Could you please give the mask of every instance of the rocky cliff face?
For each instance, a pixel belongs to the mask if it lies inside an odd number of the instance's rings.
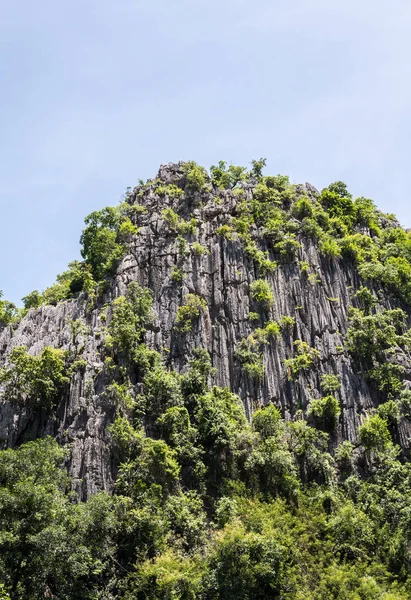
[[[134,216],[138,230],[103,295],[97,302],[91,301],[84,292],[75,299],[30,310],[16,328],[4,327],[0,331],[0,360],[3,365],[13,347],[24,345],[34,355],[47,346],[80,352],[88,366],[73,375],[69,389],[53,411],[35,413],[14,407],[3,397],[0,412],[0,439],[2,447],[14,446],[38,436],[51,435],[71,447],[69,470],[83,498],[99,489],[111,490],[116,466],[111,446],[109,428],[116,415],[116,404],[104,393],[107,381],[102,355],[106,322],[102,319],[103,307],[125,293],[130,282],[136,281],[153,291],[155,322],[144,335],[146,343],[160,352],[168,366],[182,372],[195,348],[202,347],[209,351],[215,371],[213,384],[228,387],[240,396],[249,417],[256,408],[273,402],[287,419],[301,409],[306,414],[311,401],[320,396],[320,377],[324,373],[340,375],[342,385],[339,394],[341,413],[338,424],[330,439],[331,449],[344,439],[357,442],[357,429],[367,412],[379,402],[344,348],[349,308],[357,303],[353,293],[363,284],[353,263],[344,259],[321,254],[315,241],[304,235],[297,236],[301,246],[290,256],[280,256],[255,225],[251,232],[268,259],[277,262],[277,268],[263,275],[272,288],[273,304],[260,310],[250,292],[251,283],[261,277],[261,267],[236,233],[223,235],[221,228],[239,215],[240,199],[232,190],[186,191],[185,195],[166,193],[171,183],[184,191],[186,175],[180,164],[161,166],[157,179],[143,189],[137,188],[126,198],[129,204],[145,207]],[[260,379],[250,376],[237,354],[238,345],[264,321],[280,321],[286,315],[296,320],[257,348],[263,356],[264,375]],[[294,340],[301,340],[319,352],[313,366],[292,379],[284,361],[295,354]],[[185,301],[187,294],[195,294],[207,303],[186,333],[179,331],[175,326],[177,310]],[[170,207],[184,222],[195,217],[198,227],[181,235],[163,213]],[[398,442],[407,450],[411,433],[409,421],[403,417],[397,429]],[[381,307],[389,309],[399,306],[398,302],[370,287]],[[296,198],[303,194],[315,201],[318,193],[310,184],[296,187]],[[70,321],[79,319],[89,328],[74,339]],[[256,182],[249,181],[241,186],[243,197],[252,197]],[[411,364],[405,363],[405,386],[411,377]],[[134,394],[143,393],[141,382],[135,382]],[[167,190],[158,193],[159,183]]]

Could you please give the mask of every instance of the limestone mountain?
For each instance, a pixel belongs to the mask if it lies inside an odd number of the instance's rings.
[[[293,185],[285,176],[263,176],[264,160],[254,161],[250,170],[221,163],[207,171],[194,163],[163,164],[156,177],[127,190],[122,204],[90,214],[81,238],[83,261],[71,263],[52,288],[26,296],[22,311],[0,299],[0,442],[4,464],[35,443],[56,443],[65,450],[58,460],[68,472],[71,488],[86,507],[101,497],[124,501],[128,514],[116,528],[128,539],[126,551],[110,532],[110,550],[102,557],[82,539],[90,568],[66,581],[52,560],[27,582],[21,573],[22,558],[14,558],[9,528],[0,540],[12,555],[4,563],[4,598],[159,598],[407,598],[411,592],[409,577],[410,540],[407,527],[411,399],[411,237],[392,216],[381,213],[368,198],[353,199],[341,181],[319,192],[311,184]],[[313,503],[323,572],[318,574],[298,544],[293,512]],[[290,538],[272,532],[286,506],[289,502]],[[396,476],[396,501],[382,485]],[[6,472],[0,467],[0,485],[10,490]],[[165,530],[155,535],[147,530],[150,521]],[[399,518],[387,515],[379,502],[385,503]],[[384,546],[380,538],[384,529],[392,543]],[[345,581],[346,595],[340,595],[338,581]],[[297,573],[303,563],[307,569],[305,580]],[[261,515],[265,504],[269,526]],[[7,516],[0,497],[0,515]],[[253,524],[247,506],[257,515]]]

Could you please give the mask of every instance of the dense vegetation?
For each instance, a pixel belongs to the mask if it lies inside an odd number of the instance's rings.
[[[91,302],[96,302],[139,228],[139,220],[148,210],[137,199],[155,193],[160,199],[186,197],[196,205],[236,198],[236,209],[230,221],[217,226],[215,234],[228,242],[239,239],[256,270],[250,290],[252,332],[235,348],[235,355],[246,375],[258,383],[264,378],[263,351],[267,345],[287,335],[292,352],[283,364],[290,384],[318,366],[320,352],[294,335],[295,319],[286,315],[274,322],[269,312],[276,300],[267,277],[284,261],[297,264],[301,277],[319,283],[309,264],[298,261],[300,247],[306,238],[314,239],[323,256],[346,261],[361,275],[361,287],[353,292],[349,326],[342,351],[351,359],[374,393],[378,409],[371,411],[358,430],[358,444],[344,441],[335,449],[331,443],[341,412],[340,399],[341,377],[331,372],[320,377],[320,395],[311,402],[305,414],[299,409],[287,421],[273,404],[255,411],[249,423],[240,399],[229,390],[209,385],[213,371],[208,353],[200,347],[188,357],[182,374],[169,368],[167,358],[146,345],[146,332],[154,322],[151,291],[134,282],[102,312],[105,324],[101,354],[104,361],[105,393],[114,402],[117,416],[110,429],[118,473],[113,495],[98,493],[81,503],[72,491],[65,469],[70,451],[48,437],[0,452],[0,599],[120,600],[255,600],[269,598],[287,600],[404,600],[411,597],[411,466],[398,445],[398,422],[411,416],[411,394],[405,384],[411,338],[406,308],[411,302],[411,236],[398,226],[394,218],[377,211],[370,199],[352,198],[342,182],[333,184],[318,194],[291,184],[285,176],[263,177],[264,159],[253,162],[250,170],[221,162],[208,172],[194,163],[185,163],[181,186],[156,180],[141,183],[119,206],[90,214],[81,238],[83,262],[73,262],[50,289],[27,295],[22,311],[0,298],[0,325],[13,328],[26,311],[86,294]],[[89,333],[80,320],[70,322],[74,350],[70,353],[47,347],[37,357],[16,346],[0,371],[3,398],[29,412],[51,412],[66,392],[77,370],[84,367],[79,340]],[[191,252],[198,257],[209,251],[195,239],[200,222],[169,207],[161,212],[168,234],[176,237],[180,258]],[[207,307],[205,299],[194,293],[182,294],[174,325],[175,334],[185,338]],[[172,284],[179,287],[185,279],[182,259],[171,271]],[[374,283],[383,288],[393,307],[383,308]],[[142,383],[141,392],[136,394],[136,382]]]
[[[209,388],[205,382],[211,365],[205,352],[198,351],[184,376],[165,370],[158,356],[143,346],[135,346],[133,365],[142,372],[146,390],[143,398],[131,398],[126,384],[114,384],[120,413],[111,430],[121,462],[114,496],[97,494],[84,503],[76,504],[63,468],[65,452],[50,438],[29,443],[0,453],[0,580],[3,599],[57,597],[61,599],[99,598],[208,599],[300,598],[305,599],[407,599],[411,593],[409,572],[411,489],[411,466],[400,461],[385,419],[375,414],[360,429],[361,450],[346,441],[338,448],[334,458],[327,452],[327,434],[298,418],[286,423],[273,405],[255,412],[251,425],[247,422],[240,400],[225,389]]]

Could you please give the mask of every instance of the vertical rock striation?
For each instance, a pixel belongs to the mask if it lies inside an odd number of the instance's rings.
[[[230,389],[242,398],[248,418],[257,407],[270,403],[279,407],[287,419],[300,410],[306,414],[311,400],[320,397],[321,374],[338,374],[342,383],[340,394],[341,412],[338,425],[330,440],[331,451],[344,438],[356,442],[357,430],[367,411],[379,403],[344,347],[349,308],[357,303],[353,293],[363,285],[354,264],[344,259],[326,257],[319,252],[317,244],[308,237],[299,236],[301,247],[290,257],[279,256],[256,228],[253,234],[258,240],[259,248],[278,264],[274,271],[265,275],[275,297],[272,306],[263,311],[265,320],[279,321],[285,316],[294,318],[293,324],[262,345],[264,376],[259,380],[249,376],[235,352],[241,341],[249,336],[263,318],[250,293],[250,284],[261,276],[261,270],[237,234],[225,236],[216,232],[239,214],[240,199],[233,191],[212,189],[173,195],[156,191],[159,184],[186,189],[186,174],[181,165],[168,164],[161,167],[157,179],[142,190],[138,187],[126,198],[129,204],[145,207],[135,213],[135,224],[139,227],[103,296],[94,303],[83,293],[73,300],[30,310],[15,328],[3,327],[0,331],[0,364],[4,365],[12,348],[23,345],[36,356],[46,345],[75,352],[81,343],[81,354],[87,365],[73,375],[69,388],[52,412],[36,412],[14,407],[3,397],[0,408],[0,442],[2,447],[12,447],[39,436],[50,435],[71,448],[68,467],[76,488],[83,498],[100,489],[111,490],[115,473],[115,460],[110,443],[109,427],[116,415],[116,405],[105,392],[107,381],[103,356],[105,329],[103,307],[125,293],[129,284],[135,280],[152,291],[155,321],[145,334],[146,344],[162,353],[168,366],[182,372],[195,348],[202,347],[209,351],[215,371],[213,383]],[[319,352],[315,367],[291,380],[284,361],[294,355],[294,340],[301,340]],[[190,331],[183,333],[175,328],[176,314],[188,294],[194,294],[206,301],[206,307],[193,322]],[[195,218],[198,225],[195,233],[181,235],[171,227],[164,214],[166,208],[172,209],[184,221]],[[398,428],[399,442],[405,450],[409,448],[410,424],[403,418]],[[89,329],[75,341],[69,321],[79,318]],[[382,308],[390,309],[400,305],[376,288],[374,293]],[[297,194],[315,198],[318,193],[310,184],[297,187]],[[242,185],[244,196],[251,197],[255,184],[251,181]],[[182,282],[176,282],[173,272],[178,268],[183,275]],[[250,312],[259,313],[256,324],[250,321]],[[408,363],[405,378],[411,377],[411,369]],[[141,392],[141,383],[136,382],[135,393]],[[310,265],[304,272],[301,264]]]

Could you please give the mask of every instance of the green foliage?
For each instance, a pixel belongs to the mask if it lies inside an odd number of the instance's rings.
[[[259,433],[263,439],[266,439],[277,435],[279,431],[281,415],[280,411],[274,405],[268,405],[267,407],[258,410],[253,414],[252,421],[253,429]]]
[[[198,396],[205,393],[208,389],[208,381],[209,377],[215,374],[215,370],[212,366],[210,356],[206,350],[202,348],[197,348],[193,350],[193,355],[189,362],[189,367],[187,371],[181,378],[181,385],[186,405],[189,409],[193,410],[198,404]]]
[[[311,273],[308,277],[308,281],[312,284],[317,284],[321,283],[321,280],[317,273]]]
[[[284,361],[288,374],[289,379],[294,379],[303,371],[309,370],[320,357],[320,353],[316,349],[309,347],[307,343],[297,339],[294,343],[296,350],[296,356]]]
[[[361,197],[354,200],[354,206],[356,214],[356,221],[360,226],[369,228],[373,233],[377,235],[381,233],[380,226],[380,222],[375,205],[372,200],[362,197]]]
[[[242,456],[242,450],[245,442],[244,435],[247,430],[247,422],[241,400],[227,389],[213,387],[209,392],[198,398],[198,402],[194,412],[194,421],[198,430],[199,443],[204,450],[204,462],[208,470],[208,477],[209,485],[213,487],[218,486],[224,478],[236,478]]]
[[[266,337],[271,338],[279,339],[281,331],[281,325],[274,321],[269,321],[265,326],[263,330],[262,330],[264,333]]]
[[[187,294],[184,300],[184,304],[178,308],[176,317],[175,326],[176,330],[182,333],[187,333],[191,330],[193,322],[196,319],[206,310],[207,306],[206,301],[196,294]]]
[[[322,191],[320,198],[321,203],[332,217],[339,218],[349,226],[354,223],[356,214],[355,206],[352,200],[352,197],[347,190],[347,186],[342,182],[337,182],[330,185]]]
[[[280,214],[276,211],[273,211],[273,204],[275,208],[281,205],[281,196],[275,186],[269,186],[266,181],[261,181],[255,188],[253,192],[253,200],[252,209],[254,218],[259,218],[264,219],[266,214],[278,216]]]
[[[392,427],[393,427],[400,421],[401,413],[401,406],[399,402],[393,400],[389,400],[378,407],[378,415]]]
[[[297,200],[295,201],[291,208],[291,214],[296,218],[302,221],[304,219],[313,217],[315,212],[315,208],[313,204],[308,197],[302,196]]]
[[[217,597],[229,600],[248,600],[252,598],[256,600],[264,600],[270,597],[278,597],[284,575],[284,564],[287,559],[286,549],[278,543],[268,537],[255,532],[249,532],[241,525],[233,524],[226,527],[222,533],[211,561],[210,567],[214,574],[215,582],[214,586]]]
[[[250,377],[256,381],[262,380],[264,374],[263,357],[263,349],[264,345],[269,344],[271,340],[279,340],[282,330],[281,325],[274,321],[267,321],[263,328],[256,328],[247,338],[243,338],[238,345],[236,349],[236,356],[239,360],[243,369]],[[250,317],[254,314],[258,320],[259,315],[256,313],[250,313]]]
[[[179,375],[175,371],[168,372],[160,363],[146,373],[144,378],[145,394],[144,392],[146,406],[145,410],[148,416],[153,419],[160,415],[170,407],[178,406],[183,403],[181,392],[181,383]]]
[[[283,236],[281,240],[274,244],[274,250],[278,252],[281,256],[285,258],[289,258],[294,257],[297,252],[301,247],[300,242],[296,238],[295,233],[290,233]]]
[[[234,189],[239,183],[247,178],[247,171],[245,167],[231,165],[227,167],[227,163],[224,161],[219,161],[217,166],[212,165],[210,168],[211,178],[214,185],[223,189]]]
[[[43,293],[41,300],[42,304],[54,304],[71,298],[82,291],[87,292],[93,298],[96,283],[92,274],[92,266],[85,262],[74,261],[68,265],[68,270],[57,276],[57,283],[46,289]]]
[[[341,256],[341,248],[337,240],[333,239],[332,237],[327,235],[322,238],[319,244],[319,248],[321,253],[326,256],[335,258]]]
[[[216,234],[228,240],[232,240],[233,238],[233,228],[230,226],[226,224],[221,226],[216,229]]]
[[[270,187],[264,182],[260,182],[255,188],[251,200],[243,200],[238,206],[238,216],[232,218],[231,223],[233,228],[237,233],[238,237],[244,244],[244,248],[247,254],[258,266],[262,275],[274,271],[276,267],[276,263],[269,258],[270,254],[268,250],[263,251],[258,246],[257,241],[261,236],[256,234],[254,227],[256,225],[262,227],[262,231],[267,237],[274,238],[279,242],[283,236],[282,226],[285,221],[285,213],[279,207],[282,201],[281,193],[275,187]]]
[[[36,308],[43,304],[50,304],[55,305],[62,301],[71,299],[80,292],[87,292],[93,300],[97,283],[103,281],[113,275],[117,263],[123,256],[132,238],[138,231],[130,217],[135,218],[141,211],[135,209],[143,207],[131,206],[125,202],[116,207],[107,207],[99,211],[95,211],[85,218],[85,226],[80,239],[82,246],[81,252],[84,262],[74,261],[68,264],[68,269],[57,277],[57,282],[48,288],[41,294],[35,290],[22,299],[25,309]]]
[[[261,178],[263,173],[263,169],[265,168],[267,159],[265,158],[261,158],[258,160],[252,160],[251,162],[252,168],[250,171],[250,176],[258,179]]]
[[[162,213],[163,217],[172,231],[181,235],[190,235],[195,233],[197,229],[197,222],[195,218],[192,218],[188,221],[181,219],[177,213],[171,208],[166,208]]]
[[[141,431],[137,431],[126,417],[117,416],[117,417],[111,426],[109,430],[113,440],[114,446],[120,457],[122,462],[129,461],[139,452],[141,452],[143,441],[143,434]]]
[[[90,214],[85,220],[86,227],[83,232],[80,241],[82,245],[81,253],[86,262],[90,266],[92,276],[97,282],[112,274],[115,265],[125,252],[125,245],[132,235],[138,230],[125,213],[123,204],[118,207],[107,207],[100,211],[96,211]]]
[[[358,300],[360,307],[366,315],[370,314],[377,303],[377,300],[371,290],[364,286],[361,286],[353,296]]]
[[[34,291],[30,293],[26,296],[22,298],[24,309],[28,310],[32,308],[37,308],[41,305],[42,301],[42,299],[41,294],[37,291],[39,290],[34,290]]]
[[[90,333],[90,329],[86,325],[82,319],[67,319],[67,323],[69,326],[72,336],[72,342],[76,349],[77,353],[79,349],[79,342],[80,338],[85,339]]]
[[[165,220],[172,231],[178,231],[178,229],[180,221],[179,215],[172,209],[170,208],[166,208],[162,213],[162,215]]]
[[[204,190],[206,183],[207,173],[205,169],[197,164],[193,160],[184,164],[184,169],[186,173],[186,189],[190,192],[200,192]]]
[[[341,383],[339,377],[331,374],[324,374],[321,378],[321,387],[322,391],[326,394],[331,394],[337,391],[341,388]]]
[[[178,231],[180,234],[187,235],[192,235],[196,233],[198,224],[195,218],[191,218],[189,221],[180,221],[180,223],[178,227]]]
[[[25,310],[29,310],[32,308],[37,308],[41,305],[42,301],[42,299],[41,295],[38,290],[35,290],[29,294],[23,298],[22,299],[23,305],[25,309]]]
[[[17,321],[20,315],[19,309],[12,303],[6,300],[2,300],[3,293],[0,289],[0,325],[8,325],[12,324]]]
[[[168,550],[156,557],[154,561],[147,560],[141,565],[138,575],[132,583],[130,595],[124,596],[125,600],[132,600],[136,598],[145,598],[153,600],[195,600],[200,597],[203,589],[202,581],[204,569],[203,564],[198,556],[187,556],[183,557],[177,551]]]
[[[314,418],[315,422],[325,431],[332,430],[335,428],[340,412],[341,412],[338,400],[333,396],[329,395],[324,397],[312,400],[310,405],[309,412]]]
[[[276,269],[277,264],[273,261],[268,258],[269,255],[267,251],[265,252],[259,249],[254,241],[248,236],[243,236],[243,239],[246,239],[245,251],[251,259],[255,261],[259,268],[262,275],[272,272]]]
[[[165,496],[177,489],[180,467],[176,459],[176,453],[162,440],[156,440],[149,438],[142,438],[142,442],[139,450],[138,458],[123,463],[120,469],[117,481],[118,491],[133,498],[137,498],[151,487],[158,491]]]
[[[68,264],[68,270],[57,276],[57,282],[45,290],[42,295],[38,298],[36,290],[23,299],[23,302],[28,304],[27,308],[37,305],[46,304],[57,305],[59,302],[73,298],[77,294],[83,291],[88,293],[93,298],[96,284],[91,272],[91,266],[85,262],[74,261]]]
[[[335,452],[335,459],[339,469],[341,475],[346,476],[351,475],[354,469],[354,446],[351,441],[345,440],[338,446]]]
[[[352,309],[350,316],[350,326],[346,335],[346,347],[356,362],[362,365],[369,381],[381,392],[391,398],[401,390],[404,371],[404,367],[395,361],[401,360],[401,355],[408,360],[408,346],[411,340],[411,333],[406,328],[406,313],[400,309],[386,310],[373,314],[365,314],[358,309]]]
[[[252,333],[247,338],[243,338],[238,345],[236,349],[236,356],[239,360],[244,371],[253,379],[257,380],[257,381],[262,379],[264,374],[263,359],[263,355],[260,349],[260,343]]]
[[[203,246],[199,243],[198,242],[194,242],[191,246],[191,248],[194,254],[197,256],[207,255],[210,254],[210,253],[209,249]]]
[[[182,259],[189,254],[188,243],[186,239],[180,233],[177,238],[178,249],[179,257]]]
[[[358,435],[360,443],[368,450],[373,450],[381,452],[385,451],[391,444],[391,436],[388,427],[387,422],[377,414],[366,417],[367,418],[359,428]]]
[[[184,272],[180,267],[174,266],[171,272],[170,277],[171,281],[172,281],[177,284],[181,284],[184,280],[186,276]]]
[[[410,417],[411,415],[411,390],[405,389],[400,392],[398,399],[398,402],[400,407],[401,415],[406,417]]]
[[[170,198],[176,198],[184,196],[184,191],[180,188],[174,184],[168,184],[170,185],[162,186],[164,185],[159,185],[156,189],[156,193],[160,196],[165,197],[163,196],[167,196]]]
[[[67,454],[51,438],[28,443],[16,450],[8,450],[0,452],[0,545],[2,550],[0,556],[0,586],[12,600],[32,598],[56,597],[69,599],[82,598],[90,600],[95,597],[111,569],[115,536],[119,525],[116,513],[116,501],[103,494],[98,494],[83,504],[72,504],[72,494],[68,492],[68,477],[61,467]]]
[[[207,523],[206,515],[202,498],[197,492],[191,491],[189,492],[182,492],[175,494],[169,498],[165,507],[165,511],[171,527],[171,530],[175,538],[176,546],[179,545],[186,550],[192,550],[198,547],[204,546]]]
[[[361,311],[353,309],[350,315],[350,320],[351,324],[346,337],[346,347],[357,360],[369,360],[373,358],[378,357],[383,353],[393,347],[399,346],[403,339],[402,336],[405,330],[405,324],[406,314],[400,309],[387,310],[371,315],[364,315]]]
[[[367,280],[379,282],[386,286],[388,290],[392,290],[396,294],[403,300],[409,304],[411,303],[411,264],[407,258],[400,256],[385,256],[383,262],[379,262],[370,260],[360,266],[359,271],[362,277]]]
[[[8,358],[8,364],[0,370],[0,384],[4,384],[3,398],[12,403],[32,409],[42,409],[49,410],[57,401],[70,381],[67,375],[66,352],[46,346],[38,356],[31,356],[24,347],[20,346],[13,349]]]
[[[294,317],[283,315],[280,320],[280,328],[283,330],[290,330],[294,328],[296,322]]]
[[[266,280],[259,279],[252,282],[250,286],[250,289],[253,300],[263,307],[269,309],[272,305],[274,301],[273,293],[269,284]]]
[[[134,205],[129,205],[127,208],[127,213],[129,217],[133,217],[131,216],[137,217],[140,215],[144,215],[148,213],[148,209],[146,206],[137,204],[132,204]],[[174,186],[171,188],[174,189]]]
[[[156,421],[156,427],[171,448],[175,451],[178,462],[182,468],[182,477],[188,486],[203,489],[203,483],[206,472],[206,468],[203,462],[203,449],[198,445],[199,434],[198,430],[192,425],[189,412],[186,407],[180,406],[171,406],[164,411]]]
[[[327,257],[349,259],[355,262],[361,277],[382,286],[405,302],[411,303],[411,234],[398,227],[393,215],[380,215],[371,200],[363,197],[353,200],[344,183],[338,181],[324,189],[319,197],[313,198],[312,192],[291,185],[287,176],[264,177],[262,173],[266,160],[254,160],[249,173],[245,168],[226,164],[223,160],[211,169],[212,181],[218,187],[232,190],[238,198],[237,212],[229,224],[218,227],[216,233],[228,239],[234,239],[234,235],[243,243],[245,252],[256,264],[262,276],[275,270],[276,264],[270,257],[272,252],[277,253],[280,261],[294,260],[305,238],[310,237],[316,242],[321,253]],[[148,209],[143,205],[132,205],[129,191],[126,200],[116,208],[108,207],[89,215],[81,238],[83,262],[70,263],[68,271],[59,276],[57,282],[42,294],[34,292],[24,298],[25,310],[44,304],[54,304],[71,298],[84,290],[94,299],[97,282],[104,280],[112,274],[118,261],[124,254],[131,239],[138,230],[134,222]],[[186,176],[186,189],[188,193],[207,189],[208,176],[205,170],[192,161],[183,165]],[[162,213],[171,230],[181,236],[194,235],[197,229],[196,219],[183,220],[169,207]],[[161,196],[182,197],[184,190],[173,184],[165,186],[160,183],[155,190]],[[0,318],[5,322],[18,317],[10,305],[6,311],[0,309]],[[254,184],[251,194],[239,185],[244,181]],[[205,253],[199,246],[193,244],[193,252],[198,255]],[[144,197],[144,188],[138,194]]]
[[[107,347],[123,354],[128,360],[132,360],[133,356],[133,351],[137,349],[147,326],[153,322],[154,316],[152,310],[152,298],[151,291],[146,288],[142,288],[137,282],[133,282],[128,286],[127,295],[118,297],[113,301],[111,318],[107,329],[108,331],[105,341]]]
[[[136,598],[254,598],[283,597],[287,599],[358,598],[408,598],[410,586],[407,545],[411,487],[410,467],[396,460],[386,422],[375,414],[360,427],[360,441],[367,450],[382,457],[365,479],[358,477],[353,445],[346,441],[337,449],[336,460],[342,483],[338,483],[331,457],[327,452],[327,436],[301,420],[286,421],[272,404],[254,413],[252,427],[248,426],[240,399],[224,389],[208,389],[204,379],[210,368],[209,358],[198,350],[185,376],[160,371],[152,379],[145,377],[148,413],[160,413],[151,429],[157,439],[148,436],[125,417],[118,417],[110,430],[121,461],[113,499],[99,493],[80,505],[72,502],[67,475],[61,468],[66,454],[51,438],[0,453],[0,590],[12,599],[44,597],[47,593],[70,600],[80,597],[91,600],[110,590],[111,597]]]

